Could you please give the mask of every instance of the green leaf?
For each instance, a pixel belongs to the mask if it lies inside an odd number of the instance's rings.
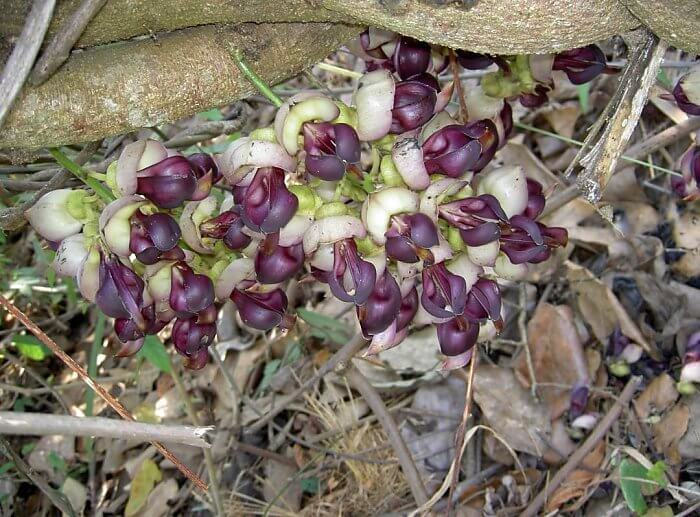
[[[577,91],[580,105],[582,113],[587,114],[590,108],[589,98],[591,83],[589,82],[577,86]]]
[[[318,477],[313,476],[311,477],[302,479],[300,483],[303,491],[304,492],[314,495],[320,493],[320,481]]]
[[[215,108],[205,111],[199,113],[199,115],[209,121],[220,121],[224,119],[224,118],[221,112],[218,108]]]
[[[647,469],[635,462],[625,459],[621,463],[619,468],[620,480],[620,486],[629,509],[639,515],[643,515],[647,511],[647,506],[642,493],[642,484],[638,479],[647,479]]]
[[[154,485],[162,479],[162,474],[158,467],[152,459],[145,459],[133,478],[130,489],[129,497],[125,511],[125,517],[129,517],[135,514],[144,507],[148,499],[149,494],[153,491]]]
[[[17,334],[13,337],[12,342],[22,356],[34,361],[41,361],[51,355],[51,351],[35,337],[31,335]]]
[[[56,470],[60,472],[66,472],[67,466],[65,460],[58,455],[55,451],[49,451],[47,458],[52,467]]]
[[[157,336],[151,335],[145,337],[144,344],[136,356],[143,358],[164,373],[171,373],[171,368],[168,353],[163,344]]]
[[[281,359],[274,359],[267,363],[264,368],[263,372],[263,376],[261,380],[260,384],[258,388],[258,392],[264,391],[269,385],[271,381],[273,376],[279,369],[281,365]]]
[[[656,483],[662,487],[666,487],[667,483],[665,476],[665,473],[667,468],[666,464],[662,461],[657,461],[651,468],[647,470],[646,478]]]
[[[339,344],[343,344],[347,342],[350,337],[351,332],[345,323],[319,313],[301,308],[297,308],[297,314],[311,326],[312,334],[316,337]]]
[[[657,75],[657,80],[662,86],[668,90],[670,90],[674,87],[666,72],[663,68],[660,68]]]
[[[8,462],[1,465],[0,466],[0,475],[2,475],[6,473],[16,466],[14,462]]]
[[[23,445],[20,450],[22,456],[25,456],[33,451],[36,446],[37,442],[30,442]]]

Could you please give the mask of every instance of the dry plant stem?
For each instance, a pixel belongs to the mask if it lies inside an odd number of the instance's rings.
[[[465,448],[463,445],[464,442],[472,406],[474,377],[478,360],[478,350],[475,344],[469,368],[468,381],[463,415],[455,436],[455,454],[452,469],[455,473],[452,478],[448,497],[447,512],[448,517],[452,514],[454,500],[458,482],[459,474],[459,468]],[[419,505],[424,503],[419,502]]]
[[[0,411],[0,434],[41,436],[50,435],[79,436],[91,436],[103,438],[113,438],[135,440],[146,442],[157,440],[163,442],[178,443],[203,448],[210,448],[211,444],[205,439],[206,433],[211,431],[214,427],[201,427],[152,424],[140,422],[124,422],[110,418],[96,417],[83,417],[38,413],[10,412]]]
[[[3,357],[13,364],[18,368],[24,369],[26,373],[49,391],[57,400],[62,407],[63,407],[67,414],[70,414],[70,409],[68,404],[62,395],[52,386],[45,381],[42,376],[37,373],[33,368],[28,365],[22,363],[21,360],[6,350],[3,350]]]
[[[521,515],[521,517],[535,517],[547,499],[575,469],[605,435],[610,427],[616,422],[625,407],[633,397],[641,381],[641,377],[632,377],[628,382],[616,402],[594,429],[588,437],[551,479],[547,485],[535,497]]]
[[[379,394],[366,378],[354,365],[350,364],[344,374],[352,386],[359,391],[367,404],[373,411],[392,445],[410,488],[414,499],[418,505],[424,504],[428,499],[427,493],[410,452],[393,418],[388,412]]]
[[[203,448],[203,453],[210,484],[210,493],[215,510],[217,516],[224,516],[223,509],[216,472],[216,468],[210,448]],[[169,354],[168,359],[170,364],[171,374],[179,394],[185,406],[186,411],[191,422],[196,426],[201,425],[195,409],[185,387],[179,371],[179,365],[174,364]]]
[[[62,511],[64,515],[68,515],[72,517],[77,515],[65,495],[59,491],[52,488],[44,478],[37,474],[33,468],[25,462],[23,458],[13,450],[10,444],[5,438],[0,436],[0,452],[15,464],[16,469],[31,482],[35,485],[48,497],[52,504]]]
[[[320,380],[327,374],[335,369],[342,370],[349,364],[351,359],[365,346],[366,341],[361,334],[357,334],[354,338],[340,349],[310,378],[291,394],[281,398],[268,412],[256,422],[246,428],[246,433],[254,433],[260,430],[266,425],[288,406],[300,397],[310,388]]]
[[[452,499],[452,503],[455,504],[460,500],[458,499],[470,489],[480,485],[488,481],[492,477],[507,470],[505,465],[495,463],[491,465],[480,472],[458,484]],[[436,512],[442,512],[447,506],[449,500],[446,499],[439,502],[432,508]]]
[[[459,104],[459,121],[465,125],[469,118],[468,110],[464,96],[460,74],[460,68],[457,61],[456,53],[451,49],[449,58],[450,62],[450,66],[453,78],[455,91]]]
[[[84,0],[78,8],[63,22],[61,26],[54,34],[46,49],[34,67],[30,76],[30,83],[34,86],[38,86],[51,76],[68,58],[73,47],[89,22],[99,11],[107,0]]]
[[[7,230],[15,230],[27,223],[24,212],[33,206],[42,196],[51,191],[62,187],[72,176],[70,172],[64,169],[60,169],[45,186],[35,193],[33,197],[21,205],[10,207],[0,210],[0,229]],[[93,142],[86,145],[76,158],[75,163],[82,165],[88,162],[100,146],[100,142]]]
[[[681,139],[686,137],[695,131],[700,130],[700,117],[690,117],[685,121],[664,130],[630,147],[626,152],[625,156],[632,158],[638,159],[665,147]],[[541,217],[545,217],[575,199],[579,197],[580,193],[575,185],[571,185],[549,199]],[[626,164],[619,164],[614,172],[618,172],[627,166]]]
[[[526,362],[531,385],[530,387],[532,396],[536,400],[538,400],[537,387],[537,382],[534,368],[532,360],[532,355],[529,347],[526,322],[527,316],[527,310],[526,306],[527,302],[527,296],[525,284],[521,284],[519,291],[519,298],[520,312],[518,316],[518,327],[520,335],[520,346],[524,347],[526,358]]]
[[[112,408],[125,420],[134,421],[134,417],[128,412],[124,406],[100,385],[95,382],[87,373],[85,369],[66,353],[26,315],[4,296],[0,295],[0,304],[44,344],[65,364],[74,372]],[[170,461],[189,479],[201,490],[206,491],[207,485],[163,445],[159,442],[153,441],[153,445],[164,457]]]
[[[15,100],[29,74],[33,62],[37,55],[50,21],[55,5],[55,0],[35,0],[31,10],[28,15],[21,34],[13,49],[12,53],[6,63],[0,79],[0,127],[1,127]]]

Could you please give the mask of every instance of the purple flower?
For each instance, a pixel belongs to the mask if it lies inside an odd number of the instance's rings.
[[[575,419],[583,414],[587,405],[589,396],[589,387],[584,384],[579,384],[572,389],[570,398],[569,415],[571,419]]]
[[[396,319],[396,328],[397,332],[402,330],[409,325],[417,313],[419,305],[419,299],[417,289],[414,287],[402,298],[398,315]]]
[[[478,172],[493,158],[499,144],[497,129],[494,123],[490,120],[479,120],[466,125],[455,124],[446,126],[433,133],[423,144],[424,162],[429,173],[437,173],[456,178],[470,170]]]
[[[396,134],[400,134],[420,127],[428,121],[433,115],[437,99],[437,88],[425,83],[429,81],[414,79],[398,83],[395,88],[394,103],[392,113],[392,120],[390,133]]]
[[[696,362],[700,362],[700,331],[696,331],[688,337],[688,339],[683,360],[684,364]]]
[[[171,280],[171,287],[169,295],[169,303],[171,308],[179,318],[189,318],[202,311],[214,302],[214,289],[212,281],[208,276],[201,274],[196,274],[185,262],[178,262],[172,267]]]
[[[206,364],[208,355],[207,348],[213,341],[216,334],[216,319],[217,313],[215,305],[211,304],[193,317],[185,319],[180,318],[175,321],[172,331],[172,338],[176,351],[185,358],[185,367],[192,369],[200,369]]]
[[[464,278],[449,271],[443,262],[441,262],[424,268],[422,272],[423,290],[421,298],[421,303],[425,310],[432,315],[439,318],[446,318],[463,314],[467,300],[466,283]]]
[[[457,50],[456,53],[459,64],[464,68],[470,70],[480,70],[485,69],[495,63],[494,58],[486,55],[465,50]]]
[[[130,217],[131,227],[129,248],[140,262],[147,265],[154,264],[160,260],[184,260],[185,256],[183,251],[177,245],[181,236],[181,231],[176,221],[166,213],[158,213],[146,215],[139,209]]]
[[[365,303],[356,307],[357,316],[364,336],[368,338],[372,336],[380,333],[388,328],[398,316],[402,302],[400,289],[394,278],[386,267],[384,272],[377,280],[371,293]]]
[[[519,100],[522,105],[527,108],[535,108],[545,104],[548,100],[547,94],[553,87],[553,85],[537,84],[533,93],[524,93],[519,96]]]
[[[131,269],[122,263],[115,257],[106,256],[101,254],[99,269],[99,287],[97,291],[95,301],[104,314],[112,318],[133,319],[141,330],[145,329],[145,324],[141,312],[143,304],[143,292],[145,285],[142,279]]]
[[[388,257],[402,262],[413,263],[423,259],[432,259],[432,254],[427,250],[438,244],[438,231],[436,225],[427,215],[420,213],[414,214],[403,214],[392,217],[390,229],[384,234],[387,238],[385,246]]]
[[[472,287],[469,292],[467,298],[463,315],[472,321],[477,322],[487,319],[496,322],[501,321],[501,297],[498,285],[495,281],[488,279],[480,278]]]
[[[360,163],[360,143],[356,132],[351,126],[342,123],[334,124],[327,122],[319,123],[307,123],[303,124],[304,142],[304,148],[306,152],[305,164],[308,172],[313,175],[327,181],[336,181],[342,179],[349,165]]]
[[[429,44],[405,36],[401,36],[397,43],[392,57],[394,69],[401,79],[410,79],[417,75],[428,71],[431,65],[431,48]]]
[[[553,62],[552,69],[557,70],[564,71],[571,82],[577,85],[587,83],[602,73],[606,73],[611,71],[606,65],[606,58],[600,48],[592,44],[585,47],[573,49],[558,53],[555,57]]]
[[[203,153],[196,153],[186,157],[191,165],[197,181],[197,186],[195,191],[189,199],[196,201],[206,198],[209,194],[213,184],[217,183],[223,176],[214,160],[209,154]]]
[[[304,262],[304,254],[301,242],[288,247],[279,245],[279,233],[268,234],[264,240],[260,243],[254,262],[256,275],[259,282],[263,284],[276,284],[287,280],[291,278],[301,270]]]
[[[539,263],[548,259],[553,248],[565,246],[568,240],[568,233],[564,228],[548,227],[525,216],[517,215],[511,218],[509,228],[502,228],[500,237],[501,249],[508,257],[512,264]]]
[[[377,278],[376,270],[373,264],[364,260],[360,257],[354,240],[346,239],[334,243],[334,252],[333,269],[325,276],[332,292],[339,300],[360,305],[365,303],[373,291]]]
[[[252,239],[249,235],[243,232],[245,226],[240,215],[240,207],[235,207],[230,210],[223,212],[218,216],[201,223],[199,228],[201,236],[216,239],[222,239],[224,244],[230,249],[235,250],[243,249],[249,245]]]
[[[479,196],[465,198],[440,205],[438,213],[439,217],[445,220],[455,227],[459,229],[462,240],[469,246],[480,246],[497,240],[501,234],[500,223],[507,222],[507,217],[496,198],[489,194],[483,194]]]
[[[141,194],[161,208],[174,208],[179,206],[186,200],[191,199],[197,188],[197,179],[191,163],[184,156],[172,156],[137,172],[137,193]]]
[[[526,208],[522,215],[533,220],[537,219],[544,209],[545,205],[545,198],[543,194],[543,189],[541,184],[535,180],[527,178],[528,199]]]
[[[681,77],[672,92],[674,99],[681,110],[690,115],[696,116],[700,115],[700,72],[695,70]]]
[[[685,152],[681,158],[680,165],[682,176],[671,175],[671,186],[674,192],[680,197],[690,201],[700,198],[700,147],[693,146]]]
[[[471,350],[476,343],[479,332],[479,327],[478,323],[473,322],[462,316],[456,316],[443,323],[436,324],[438,341],[440,346],[441,353],[450,357],[460,356]]]
[[[282,169],[275,167],[268,167],[258,169],[241,202],[242,206],[241,218],[246,226],[255,232],[270,233],[277,232],[289,222],[297,210],[298,200],[287,188],[284,182],[285,175]]]
[[[245,289],[240,287],[233,290],[231,297],[232,301],[236,304],[241,318],[244,323],[252,328],[265,331],[281,324],[285,323],[285,312],[287,308],[288,301],[284,291],[279,288],[271,291],[263,291],[259,292],[249,288]]]

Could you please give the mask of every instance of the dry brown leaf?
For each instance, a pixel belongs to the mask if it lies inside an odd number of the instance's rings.
[[[649,201],[635,174],[635,167],[626,167],[615,173],[611,178],[603,194],[602,201],[613,203],[623,201],[648,203]]]
[[[513,449],[531,454],[540,457],[547,446],[545,440],[549,440],[551,430],[550,421],[547,409],[532,398],[529,392],[520,385],[511,369],[483,364],[477,368],[474,381],[474,399],[479,406],[487,422]]]
[[[660,415],[670,407],[675,402],[679,395],[676,389],[675,382],[668,373],[662,373],[653,380],[637,398],[633,403],[638,414],[642,420],[646,420],[652,415]]]
[[[561,180],[535,156],[529,148],[523,144],[510,141],[498,153],[497,158],[501,160],[504,165],[518,165],[522,167],[527,177],[536,180],[542,184],[545,190],[556,184],[561,184]]]
[[[621,225],[623,233],[627,236],[639,235],[652,232],[659,226],[661,219],[659,212],[649,204],[637,201],[621,201],[615,203],[615,207],[624,210],[625,217]]]
[[[648,342],[609,287],[599,280],[587,269],[571,262],[567,262],[567,275],[571,288],[576,294],[578,308],[586,322],[591,328],[595,336],[600,342],[605,343],[608,337],[618,326],[626,336],[639,345],[653,358],[658,358],[658,350]]]
[[[601,441],[581,462],[581,468],[573,471],[562,483],[558,489],[552,494],[545,507],[546,512],[551,512],[559,508],[568,501],[585,495],[589,489],[591,490],[595,488],[597,480],[603,478],[604,472],[598,472],[605,458],[605,442]]]
[[[528,325],[528,341],[536,382],[570,385],[589,384],[588,367],[581,339],[576,328],[573,313],[568,306],[554,306],[543,302],[537,309]],[[568,409],[570,390],[549,386],[543,386],[538,389],[548,406],[551,418],[556,419]],[[530,375],[527,363],[527,356],[523,351],[518,358],[516,366],[516,376],[526,386],[530,386]]]
[[[689,411],[689,418],[687,427],[687,431],[682,437],[679,442],[679,452],[685,458],[700,459],[700,394],[697,393],[690,397],[685,397],[683,401]]]
[[[567,138],[572,138],[575,130],[575,126],[578,119],[581,114],[580,106],[578,102],[571,102],[543,113],[543,115],[552,127],[555,132]]]
[[[673,407],[660,421],[651,427],[654,445],[656,449],[664,454],[671,465],[678,465],[681,459],[681,455],[679,449],[679,442],[688,429],[690,416],[690,410],[686,405],[681,402]]]
[[[683,248],[689,251],[696,251],[700,249],[700,215],[687,211],[679,215],[675,211],[670,214],[674,222],[674,228],[673,235],[677,248]]]

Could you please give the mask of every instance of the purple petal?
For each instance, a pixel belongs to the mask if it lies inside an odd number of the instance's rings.
[[[234,289],[231,298],[236,305],[243,322],[252,328],[265,331],[270,329],[280,324],[282,320],[287,307],[287,298],[284,292],[280,289],[262,293],[246,290]]]
[[[401,304],[401,295],[399,287],[394,278],[389,271],[385,269],[383,275],[378,278],[370,295],[364,304],[357,307],[356,311],[364,337],[369,337],[380,333],[389,327],[389,326],[398,316]]]
[[[298,273],[302,268],[304,261],[304,255],[303,248],[301,243],[288,247],[278,246],[279,233],[274,234],[269,234],[260,244],[254,261],[257,278],[260,283],[265,284],[275,284],[288,280]]]
[[[393,56],[393,62],[395,70],[402,79],[408,79],[414,76],[427,71],[431,63],[431,48],[429,44],[402,35],[397,44]]]
[[[397,84],[395,88],[394,105],[392,112],[392,121],[390,133],[398,134],[418,128],[432,118],[437,99],[437,94],[436,90],[419,81],[405,81]]]
[[[479,331],[479,325],[470,321],[462,316],[457,316],[445,322],[436,324],[438,341],[440,346],[441,353],[447,356],[458,356],[463,354],[473,348],[478,337]]]
[[[197,180],[191,164],[187,159],[181,156],[172,156],[137,172],[137,193],[141,194],[161,208],[174,208],[180,206],[183,202],[191,197],[197,187]]]

